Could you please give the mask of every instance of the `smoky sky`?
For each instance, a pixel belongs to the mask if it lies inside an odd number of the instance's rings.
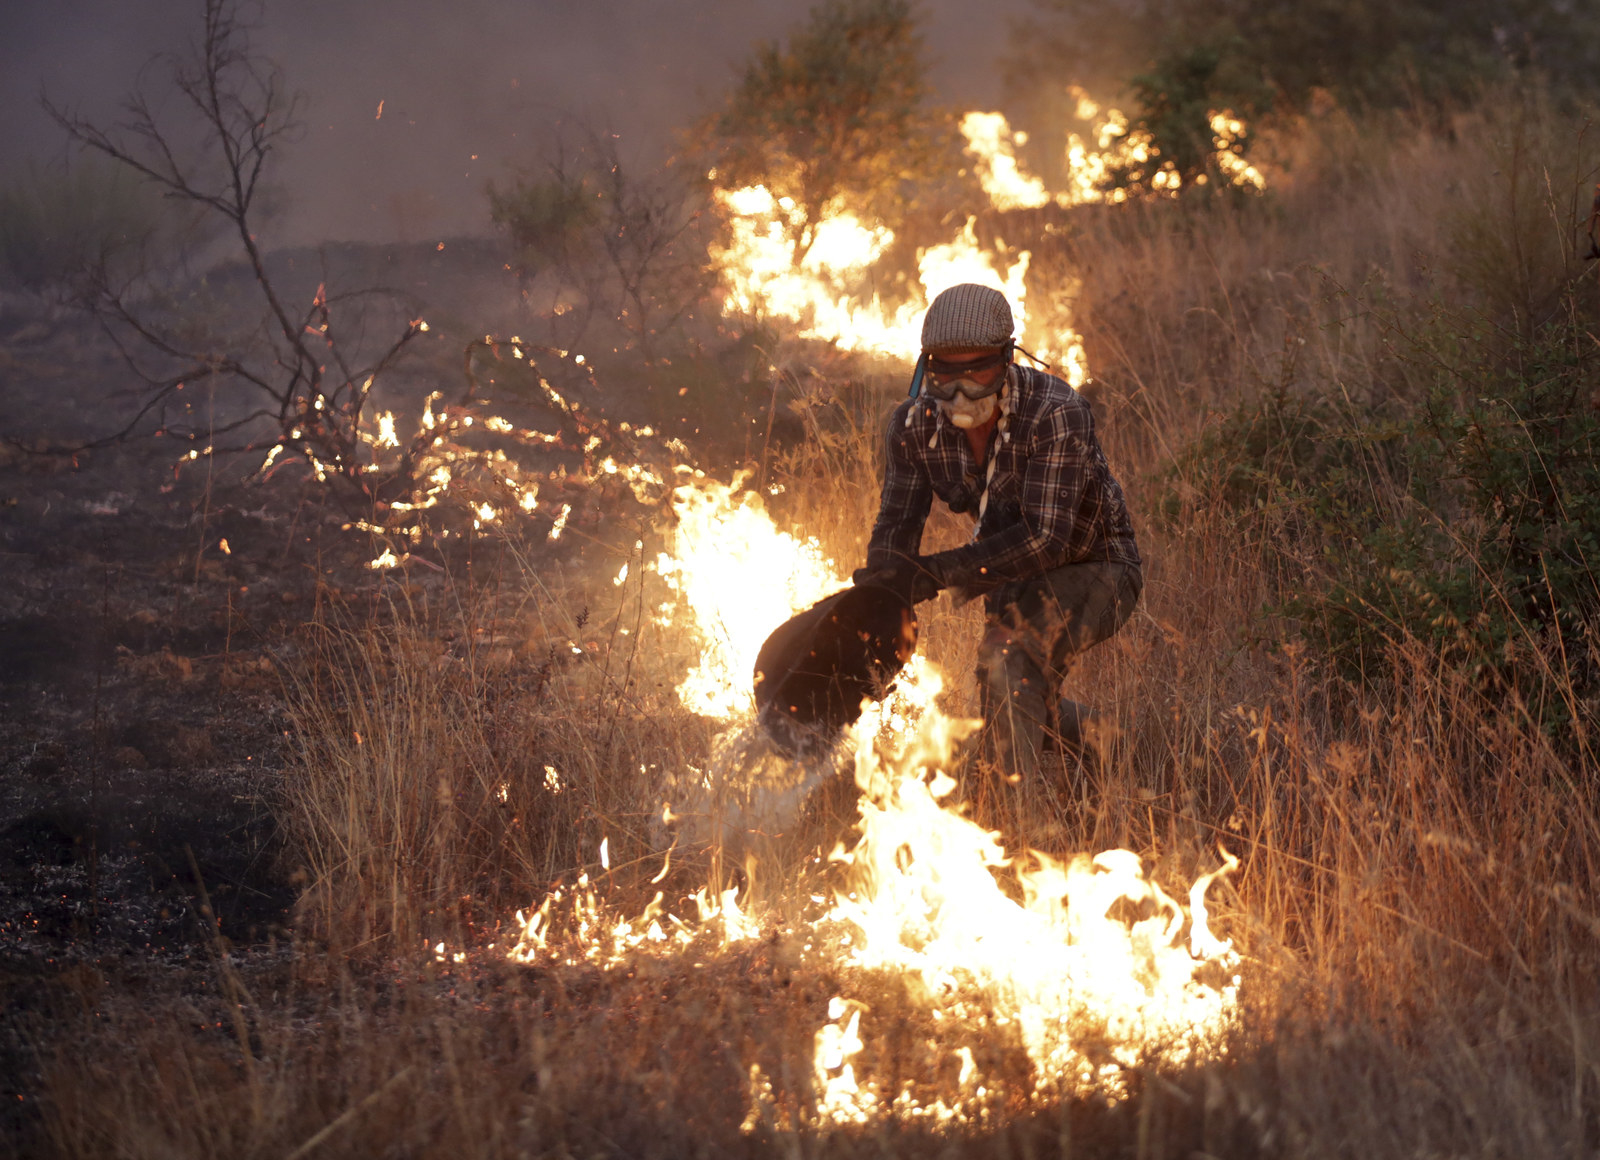
[[[328,240],[415,241],[488,231],[486,184],[533,165],[556,124],[564,123],[615,134],[621,155],[632,164],[655,165],[671,153],[674,131],[714,105],[736,80],[757,41],[778,39],[806,18],[808,4],[767,0],[318,0],[269,0],[254,6],[254,47],[283,68],[288,87],[304,96],[302,136],[283,150],[272,176],[279,212],[266,228],[277,245]],[[159,91],[160,70],[144,67],[153,55],[192,43],[199,31],[200,0],[0,0],[0,177],[68,157],[61,135],[39,108],[39,93],[102,120],[115,119],[118,99],[143,78],[151,91]],[[998,108],[1009,22],[1028,9],[1028,0],[920,0],[917,9],[931,75],[939,100],[964,107]]]

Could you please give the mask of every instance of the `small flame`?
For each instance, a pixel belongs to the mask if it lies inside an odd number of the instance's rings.
[[[1260,190],[1265,189],[1265,179],[1258,169],[1248,163],[1238,150],[1238,144],[1245,134],[1245,125],[1231,114],[1231,109],[1211,114],[1210,125],[1216,150],[1214,160],[1232,185]]]
[[[859,1031],[862,1009],[835,996],[829,1001],[828,1017],[832,1022],[825,1024],[815,1035],[813,1066],[818,1091],[817,1112],[822,1119],[836,1123],[867,1124],[876,1101],[875,1094],[861,1091],[855,1076],[852,1061],[864,1047]]]
[[[572,509],[570,504],[563,504],[560,511],[555,520],[547,537],[550,542],[558,541],[565,530]]]
[[[378,433],[376,441],[376,446],[387,449],[399,448],[399,442],[395,426],[395,415],[391,412],[385,412],[378,416]]]

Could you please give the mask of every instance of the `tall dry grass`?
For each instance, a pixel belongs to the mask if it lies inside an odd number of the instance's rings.
[[[228,1034],[221,1000],[187,1000],[189,1016],[152,1028],[143,1010],[109,1008],[99,1036],[51,1063],[49,1125],[62,1156],[343,1155],[996,1155],[1586,1156],[1600,1144],[1600,769],[1415,642],[1396,638],[1389,682],[1366,690],[1342,681],[1265,609],[1308,573],[1284,569],[1224,514],[1214,478],[1172,478],[1170,466],[1224,409],[1261,390],[1334,392],[1360,406],[1411,404],[1406,343],[1442,300],[1513,332],[1538,321],[1582,273],[1569,247],[1587,128],[1548,107],[1493,95],[1446,126],[1324,119],[1279,139],[1277,191],[1265,202],[1138,206],[1074,216],[1075,232],[1053,259],[1078,271],[1073,310],[1087,339],[1107,452],[1134,502],[1148,564],[1146,598],[1131,624],[1074,670],[1067,691],[1112,715],[1101,761],[1060,793],[1029,793],[1007,823],[1021,840],[1142,850],[1168,882],[1214,866],[1218,841],[1242,857],[1241,873],[1218,891],[1219,925],[1244,951],[1245,1009],[1221,1059],[1135,1073],[1130,1100],[1022,1105],[1027,1076],[990,1029],[973,1029],[1001,1100],[985,1124],[935,1137],[911,1124],[827,1131],[775,1115],[740,1132],[751,1105],[748,1064],[761,1061],[781,1112],[811,1097],[807,1059],[835,980],[804,969],[779,913],[766,939],[687,971],[644,958],[625,971],[511,971],[490,960],[353,968],[309,945],[280,975],[239,985],[248,1030]],[[331,631],[295,691],[303,743],[287,807],[310,873],[306,913],[336,946],[469,939],[491,915],[588,866],[603,835],[624,870],[604,881],[619,908],[640,903],[664,835],[651,829],[662,769],[700,766],[710,745],[706,726],[671,706],[677,645],[629,616],[635,596],[600,582],[562,587],[526,568],[522,588],[447,618]],[[877,424],[900,383],[872,378],[819,385],[806,443],[766,464],[775,510],[853,563],[876,503]],[[975,612],[931,607],[923,642],[957,682],[952,707],[969,706]],[[919,1016],[884,980],[864,1061],[889,1071],[914,1055]],[[1173,489],[1183,498],[1175,518],[1153,510]],[[544,765],[561,770],[563,794],[544,789]]]
[[[557,882],[600,870],[602,841],[614,872],[627,875],[649,857],[653,874],[664,846],[661,816],[673,775],[705,759],[710,725],[682,709],[672,692],[684,662],[680,637],[647,616],[637,557],[631,583],[561,582],[514,553],[503,566],[505,588],[463,587],[444,601],[400,600],[368,619],[308,626],[307,660],[286,689],[297,743],[284,781],[285,816],[306,882],[300,904],[303,929],[347,953],[363,947],[393,953],[435,942],[475,943]]]

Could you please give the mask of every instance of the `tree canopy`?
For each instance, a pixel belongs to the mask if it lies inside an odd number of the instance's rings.
[[[842,195],[886,221],[902,214],[909,196],[906,187],[929,156],[932,120],[923,107],[928,87],[909,0],[828,0],[812,9],[807,23],[791,33],[786,44],[761,44],[720,111],[705,119],[692,133],[692,144],[720,186],[763,184],[776,196],[792,198],[803,219],[795,237],[797,257],[805,255],[826,210]]]

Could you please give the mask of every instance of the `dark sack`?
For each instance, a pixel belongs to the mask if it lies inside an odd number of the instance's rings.
[[[761,648],[755,667],[755,698],[762,726],[778,745],[791,753],[814,741],[831,746],[840,731],[858,719],[862,699],[880,699],[915,650],[919,625],[913,607],[890,589],[867,585],[845,588],[791,618],[772,633]]]

